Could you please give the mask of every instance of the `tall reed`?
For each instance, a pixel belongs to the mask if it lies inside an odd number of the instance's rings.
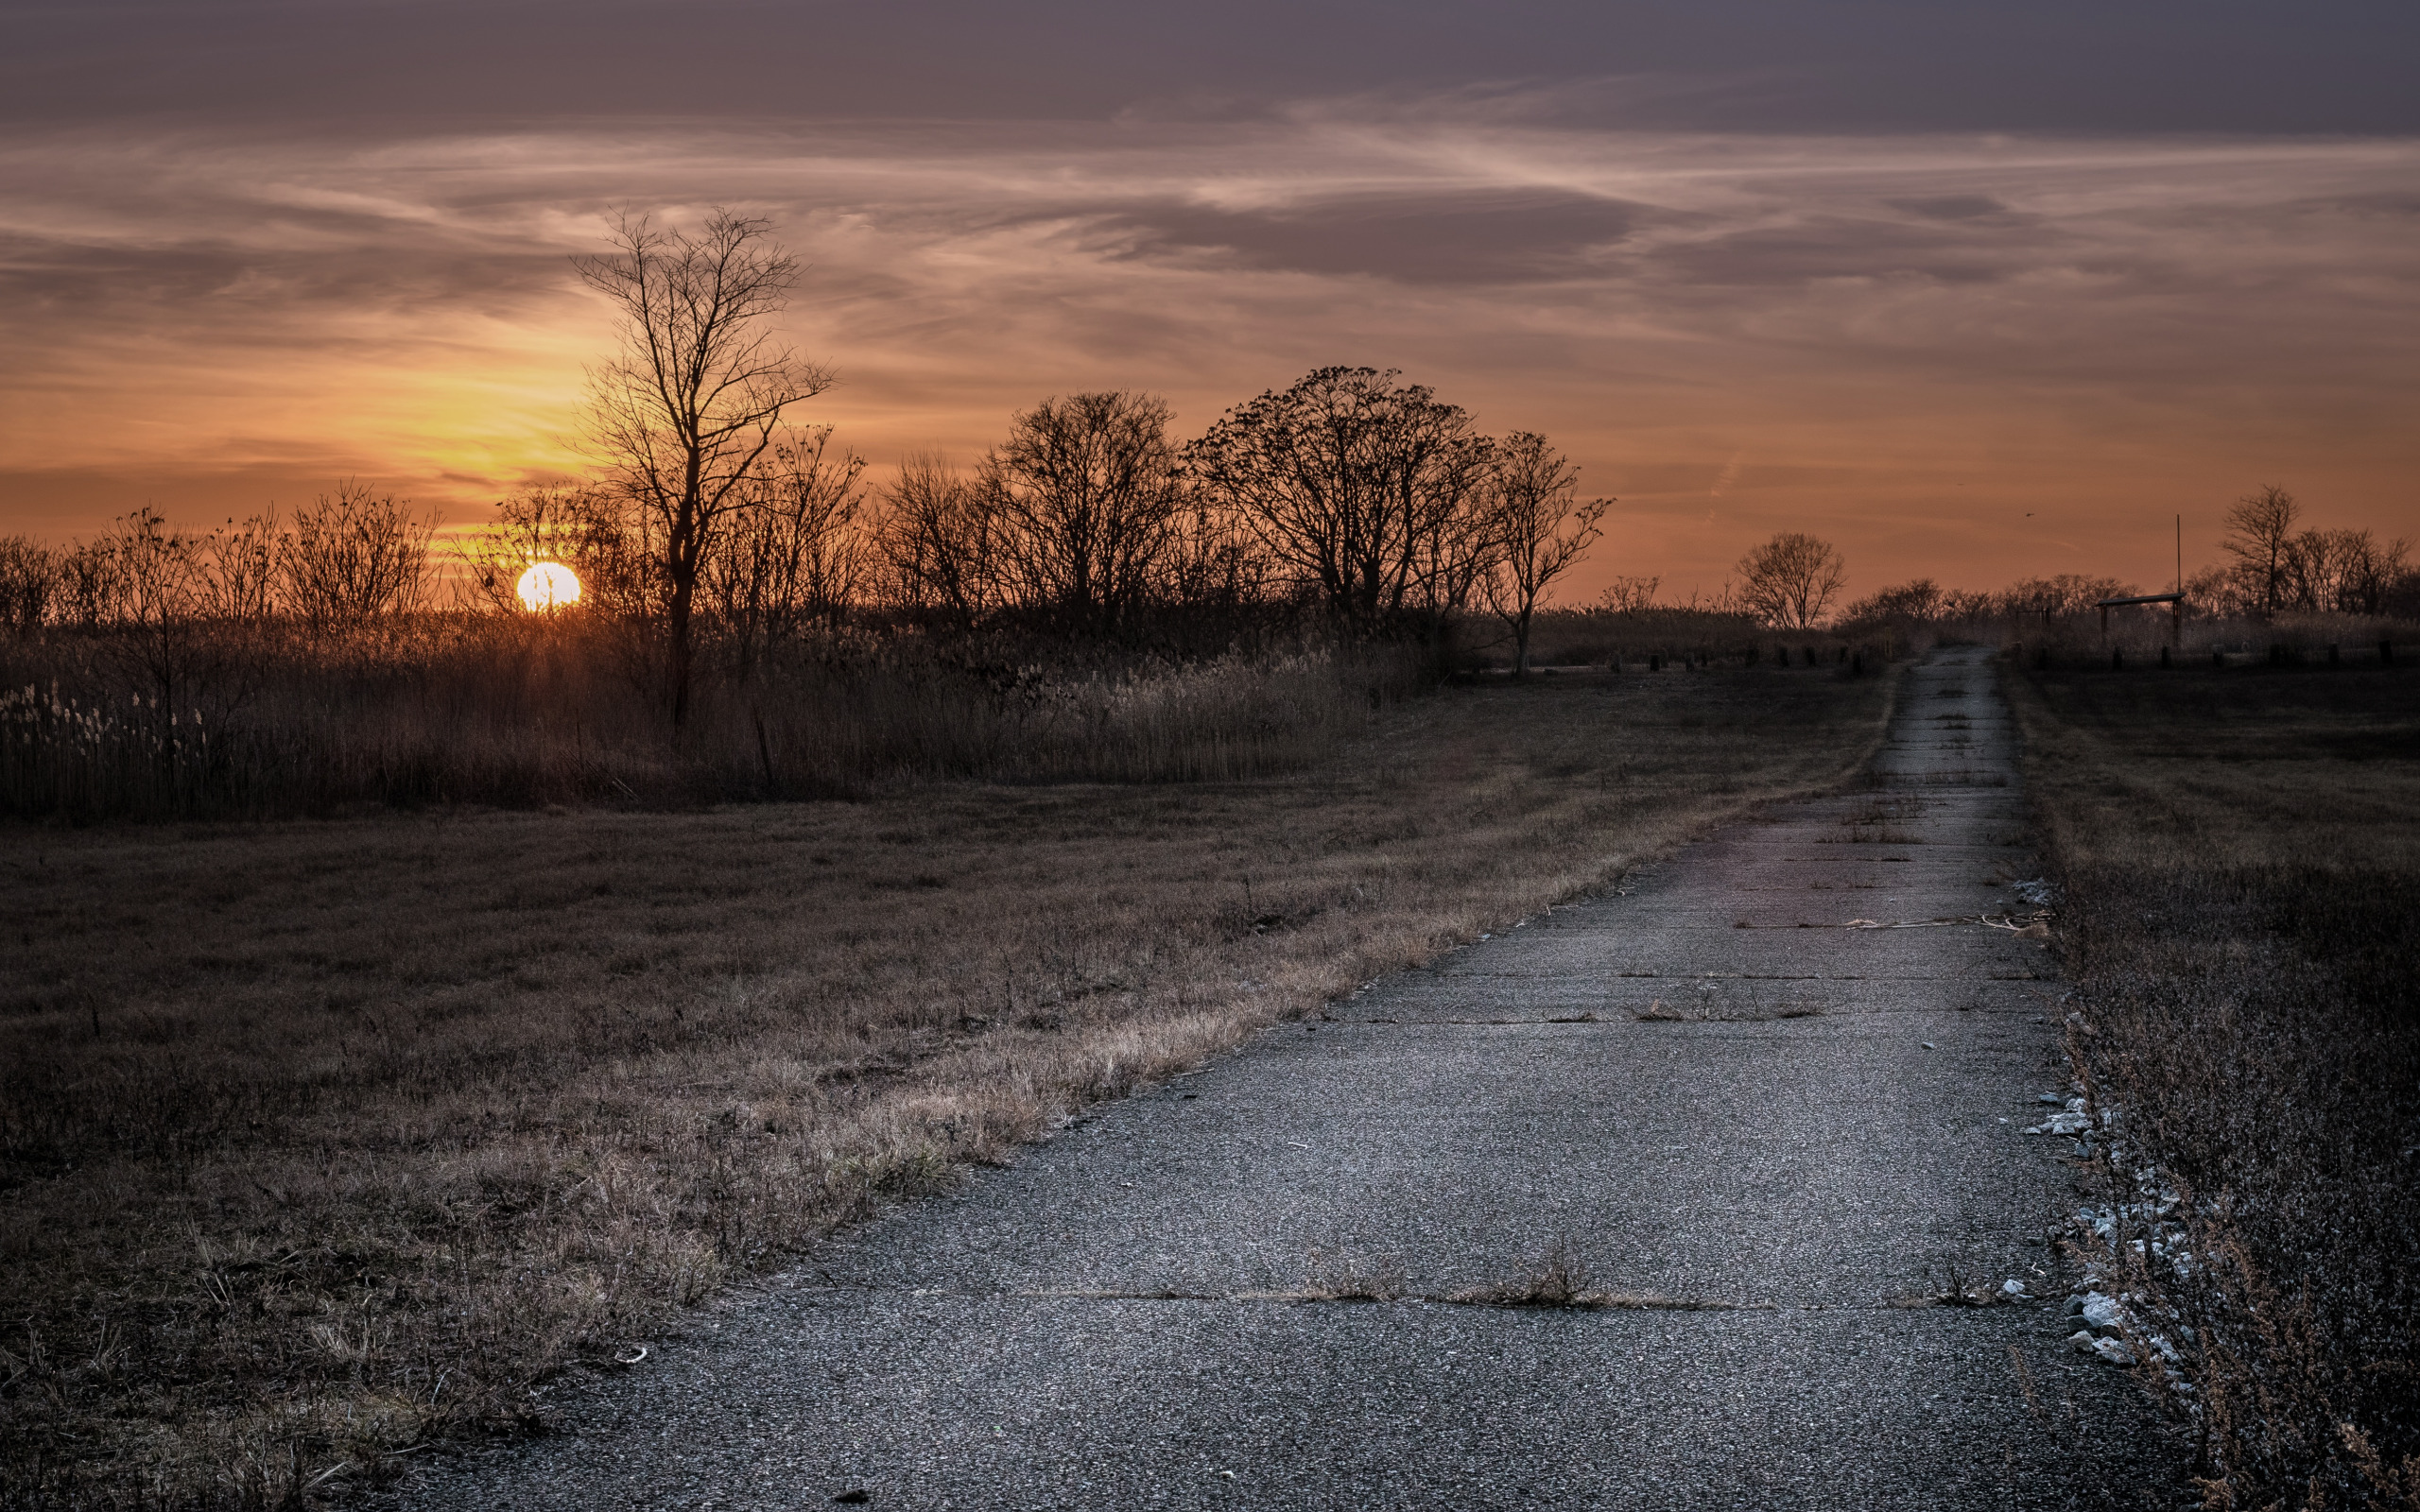
[[[664,807],[737,799],[837,796],[916,779],[1147,782],[1236,779],[1299,767],[1423,681],[1422,659],[1400,647],[1316,645],[1186,660],[1103,645],[929,637],[912,630],[829,633],[753,655],[748,672],[702,679],[690,727],[676,732],[661,713],[647,641],[612,620],[432,614],[390,618],[347,635],[309,634],[291,627],[194,624],[173,631],[177,677],[164,686],[149,674],[162,636],[134,630],[56,631],[0,641],[0,812],[71,820],[323,814],[365,806],[604,804]]]

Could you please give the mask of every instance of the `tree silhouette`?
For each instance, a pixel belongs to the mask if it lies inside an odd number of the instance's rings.
[[[1747,553],[1738,562],[1741,602],[1764,624],[1784,628],[1809,628],[1818,624],[1844,581],[1844,563],[1830,544],[1806,533],[1783,532]]]
[[[620,323],[618,352],[591,372],[590,439],[618,488],[648,516],[651,566],[662,575],[670,716],[676,728],[686,722],[690,695],[693,614],[700,570],[718,525],[748,500],[747,486],[771,447],[785,410],[830,387],[830,373],[800,359],[767,329],[767,321],[783,308],[798,276],[796,260],[769,240],[769,222],[717,210],[697,235],[659,229],[647,215],[623,215],[615,222],[614,254],[575,260],[581,279],[614,305]]]

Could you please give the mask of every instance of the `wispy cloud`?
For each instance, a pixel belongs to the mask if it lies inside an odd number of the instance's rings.
[[[1399,366],[1500,426],[1547,429],[1623,505],[1601,568],[1713,580],[1754,532],[1810,524],[1841,540],[1866,582],[1906,568],[1960,579],[2073,563],[2035,530],[2078,534],[2123,572],[2178,507],[2205,514],[2256,481],[2289,479],[2324,508],[2410,530],[2420,272],[2408,254],[2420,224],[2414,142],[1716,137],[1543,127],[1499,102],[1453,111],[1314,104],[1237,121],[1124,119],[1086,125],[683,125],[362,141],[98,130],[21,136],[0,152],[1,494],[12,524],[78,531],[146,494],[201,515],[359,472],[467,511],[526,477],[566,468],[583,362],[604,346],[603,314],[574,286],[566,257],[600,246],[605,209],[634,204],[678,219],[719,203],[770,215],[811,267],[790,332],[845,379],[816,409],[878,461],[921,446],[970,451],[996,437],[1009,409],[1075,387],[1150,387],[1170,394],[1185,425],[1327,361]],[[1704,524],[1709,475],[1723,518]]]

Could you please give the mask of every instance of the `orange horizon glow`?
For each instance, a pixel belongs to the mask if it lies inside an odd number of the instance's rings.
[[[182,524],[238,518],[359,478],[477,530],[500,497],[579,472],[583,368],[609,348],[606,313],[576,287],[567,258],[601,249],[607,202],[662,203],[676,220],[716,201],[767,216],[809,268],[786,330],[842,383],[797,412],[871,459],[873,479],[915,451],[973,458],[1042,397],[1098,387],[1160,391],[1189,438],[1231,405],[1331,362],[1392,367],[1470,409],[1487,431],[1541,430],[1580,463],[1583,494],[1617,496],[1603,540],[1560,598],[1584,602],[1615,576],[1658,576],[1668,600],[1719,590],[1740,553],[1779,530],[1810,530],[1841,547],[1854,596],[1919,576],[1968,590],[2072,571],[2162,586],[2171,575],[2173,516],[2186,515],[2187,571],[2211,559],[2226,506],[2264,483],[2291,488],[2315,524],[2420,536],[2420,441],[2411,426],[2420,297],[2405,217],[2380,208],[2420,170],[2420,144],[2398,140],[2248,141],[1694,137],[1357,118],[1342,112],[1283,123],[743,133],[546,133],[331,146],[60,135],[2,162],[19,235],[159,263],[149,292],[82,295],[73,279],[16,314],[0,408],[0,531],[64,542],[147,502]],[[178,185],[177,224],[144,208],[153,183]]]

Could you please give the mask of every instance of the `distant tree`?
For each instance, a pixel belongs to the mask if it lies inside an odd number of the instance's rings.
[[[1784,532],[1746,554],[1737,564],[1741,606],[1766,625],[1788,628],[1809,628],[1818,624],[1844,580],[1844,563],[1832,545],[1805,533]]]
[[[2342,568],[2335,586],[2336,609],[2345,612],[2377,615],[2388,612],[2388,601],[2398,582],[2411,576],[2410,541],[2400,537],[2381,543],[2368,529],[2340,531]]]
[[[147,506],[123,517],[96,543],[112,560],[117,590],[117,623],[134,628],[153,628],[183,623],[195,618],[202,597],[204,541],[167,524],[164,517]]]
[[[1643,612],[1654,608],[1661,578],[1656,576],[1616,576],[1601,593],[1594,607],[1603,612],[1633,614]]]
[[[209,618],[226,623],[257,626],[268,624],[283,607],[282,587],[291,538],[272,508],[238,523],[233,520],[209,534],[204,542],[205,566],[200,586],[202,611]]]
[[[706,559],[703,576],[705,593],[743,677],[760,653],[815,625],[835,627],[857,590],[865,553],[857,523],[866,504],[860,483],[865,461],[848,449],[831,446],[832,429],[825,425],[792,433],[775,444],[768,462],[749,484],[745,504],[719,535]]]
[[[51,617],[60,588],[62,571],[60,554],[26,537],[0,538],[0,627],[25,634],[39,630]]]
[[[535,484],[495,505],[495,520],[487,528],[456,537],[452,549],[463,571],[458,589],[475,607],[506,615],[523,611],[517,583],[530,565],[557,561],[570,568],[581,585],[580,611],[639,622],[654,618],[660,577],[649,572],[644,541],[622,498],[587,483]]]
[[[1002,574],[997,558],[997,527],[987,490],[937,455],[917,453],[902,460],[896,478],[882,490],[874,541],[890,597],[903,610],[940,617],[960,631],[972,630],[998,604]]]
[[[1175,550],[1186,492],[1176,450],[1167,438],[1169,406],[1154,395],[1106,391],[1051,398],[1012,418],[1009,438],[986,456],[979,473],[996,522],[999,558],[1020,605],[1046,613],[1066,628],[1099,633],[1126,626],[1157,593]]]
[[[2103,598],[2135,595],[2137,587],[2111,577],[2066,574],[2052,577],[2022,580],[2003,591],[1999,597],[2000,610],[2011,615],[2040,615],[2047,619],[2059,619],[2085,613]]]
[[[1460,407],[1439,402],[1427,387],[1396,384],[1392,370],[1337,367],[1316,370],[1282,392],[1268,392],[1231,409],[1185,453],[1189,473],[1249,525],[1275,561],[1317,593],[1337,622],[1367,633],[1397,627],[1411,613],[1460,608],[1489,564],[1493,541],[1485,507],[1493,446]]]
[[[122,576],[117,556],[106,540],[78,543],[58,556],[60,574],[54,602],[56,614],[66,623],[86,630],[114,622],[119,614]]]
[[[1173,543],[1162,566],[1160,594],[1173,608],[1212,612],[1234,629],[1270,607],[1277,593],[1275,563],[1246,522],[1204,490],[1188,488],[1184,508],[1174,523]]]
[[[340,630],[363,625],[383,615],[414,611],[423,607],[428,581],[427,548],[437,523],[434,515],[424,519],[404,500],[350,480],[296,511],[277,557],[283,596],[292,612],[306,625],[320,630]]]
[[[194,632],[203,602],[206,548],[200,539],[169,526],[157,511],[147,506],[117,520],[112,528],[91,545],[91,556],[108,562],[107,577],[113,590],[113,613],[108,617],[118,632],[107,643],[110,655],[148,686],[148,713],[164,731],[190,711],[190,698],[211,661],[210,650]]]
[[[2227,530],[2220,544],[2236,561],[2236,572],[2259,612],[2272,615],[2287,603],[2294,569],[2293,527],[2302,511],[2291,494],[2280,487],[2272,484],[2239,499],[2226,513]]]
[[[1480,580],[1489,607],[1512,630],[1515,643],[1515,677],[1527,677],[1533,616],[1547,587],[1581,558],[1601,533],[1598,524],[1612,500],[1577,501],[1578,470],[1540,434],[1515,431],[1496,447],[1491,478],[1489,510],[1495,533],[1492,568]]]
[[[748,499],[747,487],[771,449],[786,410],[829,387],[831,376],[776,341],[765,323],[784,307],[799,272],[796,260],[769,241],[769,222],[717,210],[697,235],[661,230],[647,216],[623,215],[615,224],[614,253],[575,261],[582,281],[611,302],[620,319],[619,350],[591,373],[590,439],[618,488],[646,514],[652,569],[662,576],[669,714],[676,728],[686,723],[690,703],[693,618],[700,576],[717,527]]]
[[[2199,615],[2221,617],[2253,614],[2260,611],[2258,598],[2248,592],[2241,574],[2231,567],[2209,567],[2193,572],[2182,585],[2189,611]]]
[[[2381,543],[2369,529],[2310,529],[2297,533],[2286,543],[2278,607],[2316,611],[2375,614],[2379,611],[2386,587],[2402,568],[2410,545],[2402,539]]]
[[[1862,600],[1855,601],[1843,612],[1843,619],[1852,623],[1893,621],[1927,624],[1945,615],[1949,600],[1934,580],[1921,577],[1898,586],[1886,588]]]

